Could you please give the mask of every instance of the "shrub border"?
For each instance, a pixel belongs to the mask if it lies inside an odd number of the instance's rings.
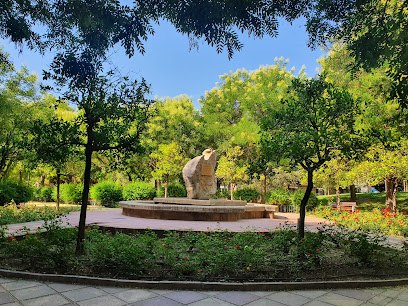
[[[110,286],[117,287],[127,287],[149,289],[176,290],[191,290],[214,291],[271,291],[294,290],[338,289],[355,288],[380,287],[384,287],[408,285],[408,278],[384,280],[364,280],[342,281],[302,282],[245,282],[241,283],[219,282],[178,281],[154,281],[132,280],[94,277],[73,275],[46,274],[0,269],[0,276],[10,278],[16,278],[30,280],[45,281],[61,283],[72,283],[84,285]]]

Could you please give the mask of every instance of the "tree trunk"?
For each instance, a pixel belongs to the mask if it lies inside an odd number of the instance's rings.
[[[169,175],[166,175],[165,191],[165,198],[167,198],[168,194],[168,189],[169,179]]]
[[[20,186],[23,182],[23,170],[19,170],[19,180]]]
[[[60,177],[61,175],[59,171],[57,171],[57,197],[56,206],[56,210],[59,211],[60,205]]]
[[[404,192],[407,192],[408,191],[407,184],[407,180],[404,180],[403,183],[403,188]]]
[[[87,142],[85,150],[85,164],[83,188],[81,208],[77,240],[76,251],[76,255],[80,255],[84,254],[84,248],[85,228],[86,216],[88,200],[89,193],[90,179],[92,160],[93,146],[93,131],[91,126],[87,126]]]
[[[233,194],[234,188],[234,184],[232,183],[230,183],[230,190],[231,200],[233,200],[234,199]]]
[[[340,187],[336,186],[336,201],[338,209],[340,210]]]
[[[298,235],[300,239],[304,239],[305,227],[305,226],[306,205],[308,201],[313,188],[313,170],[308,169],[308,178],[307,176],[308,181],[306,191],[304,196],[302,200],[301,199],[300,212],[300,217],[298,220]]]
[[[266,176],[265,174],[264,178],[261,183],[262,183],[261,198],[261,204],[265,204],[266,188],[267,183]]]
[[[385,205],[387,209],[388,209],[394,213],[396,212],[396,195],[398,188],[398,179],[394,178],[387,178],[386,181],[386,201]]]
[[[43,188],[45,184],[45,175],[41,175],[41,177],[40,182],[41,180],[40,184]]]
[[[350,186],[350,200],[354,202],[355,202],[357,198],[356,197],[356,189],[354,184],[353,184],[351,185]]]
[[[161,181],[160,180],[156,180],[156,184],[157,192],[159,192],[161,187]]]

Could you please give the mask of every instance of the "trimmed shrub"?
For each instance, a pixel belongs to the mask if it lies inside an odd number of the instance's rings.
[[[272,190],[266,198],[266,201],[270,203],[270,204],[281,205],[287,205],[291,204],[291,195],[288,190],[284,189],[274,189],[276,190]]]
[[[118,201],[122,200],[122,189],[120,185],[112,181],[103,181],[93,185],[90,191],[91,198],[95,199],[98,203],[104,206],[109,207],[114,207]]]
[[[234,192],[234,198],[238,200],[239,199],[249,202],[256,202],[260,196],[260,194],[258,190],[251,188],[244,188]]]
[[[305,193],[305,191],[303,190],[297,190],[292,194],[291,198],[291,202],[295,209],[298,210],[299,210],[301,201],[302,200]],[[308,202],[306,206],[306,209],[311,210],[317,207],[319,203],[319,201],[315,193],[312,192],[310,195]]]
[[[25,186],[16,183],[8,182],[3,182],[5,183],[0,183],[0,206],[2,206],[13,201],[17,204],[30,201],[33,197],[33,191],[29,188]]]
[[[83,184],[61,184],[60,187],[60,201],[64,203],[72,203],[76,204],[81,203],[82,199]],[[55,202],[56,201],[57,197],[57,189],[56,186],[53,190],[52,194],[52,198]]]
[[[185,186],[179,183],[170,183],[168,187],[168,197],[185,197],[187,196],[187,192]],[[165,189],[163,185],[157,193],[157,196],[160,197],[164,197],[165,193]]]
[[[126,200],[145,200],[152,199],[155,197],[156,193],[156,188],[145,182],[135,182],[125,186],[123,190],[123,199]]]

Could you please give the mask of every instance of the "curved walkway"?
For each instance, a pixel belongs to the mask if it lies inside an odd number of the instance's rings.
[[[111,287],[92,286],[10,279],[0,277],[0,305],[14,306],[21,305],[35,306],[82,305],[101,305],[105,306],[122,305],[178,306],[185,305],[251,305],[255,306],[308,305],[342,305],[346,306],[361,305],[408,305],[408,286],[388,288],[317,290],[275,291],[232,292],[212,291],[184,291],[145,289],[138,289]]]
[[[164,230],[173,230],[186,231],[190,230],[199,231],[203,231],[226,230],[234,232],[252,231],[267,232],[274,231],[278,227],[284,225],[286,221],[290,225],[296,225],[299,215],[294,213],[275,213],[276,219],[270,219],[266,218],[258,219],[244,219],[236,221],[223,221],[219,222],[213,221],[195,221],[169,220],[149,219],[133,217],[122,215],[122,209],[110,209],[106,210],[97,210],[87,211],[86,224],[119,229],[131,229],[136,230],[141,229]],[[324,219],[311,216],[307,216],[305,222],[307,230],[316,230],[323,223],[329,224],[330,222]],[[9,233],[13,233],[24,227],[36,229],[44,223],[43,221],[37,221],[24,223],[8,225]],[[69,224],[72,226],[78,225],[79,221],[79,212],[73,212],[62,218],[65,226]]]
[[[275,219],[261,218],[263,219],[244,219],[236,221],[223,221],[219,222],[213,221],[195,221],[167,220],[149,219],[133,217],[122,215],[122,209],[95,210],[91,210],[87,212],[86,223],[90,225],[97,225],[104,228],[128,232],[140,230],[149,229],[160,231],[170,230],[185,231],[221,231],[242,232],[246,231],[263,232],[270,232],[275,230],[286,223],[295,227],[300,214],[294,213],[275,213]],[[18,235],[23,228],[36,229],[42,226],[45,221],[36,221],[9,225],[8,226],[7,236]],[[305,223],[306,230],[315,231],[324,224],[332,224],[332,222],[324,219],[311,216],[306,216]],[[63,217],[63,226],[75,227],[79,222],[79,212],[73,212]],[[390,245],[396,247],[402,247],[403,243],[406,239],[398,237],[388,236],[386,242]]]

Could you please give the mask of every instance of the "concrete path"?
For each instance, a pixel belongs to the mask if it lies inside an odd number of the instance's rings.
[[[342,305],[346,306],[361,305],[408,305],[408,287],[357,289],[339,289],[335,290],[291,291],[224,292],[214,291],[187,291],[153,290],[110,287],[104,287],[42,282],[0,278],[0,306],[15,306],[20,305],[35,306],[80,305],[84,306],[93,305],[111,306],[116,305],[154,305],[161,306],[194,305],[215,305],[242,305],[265,306],[291,305],[295,306],[302,305]]]

